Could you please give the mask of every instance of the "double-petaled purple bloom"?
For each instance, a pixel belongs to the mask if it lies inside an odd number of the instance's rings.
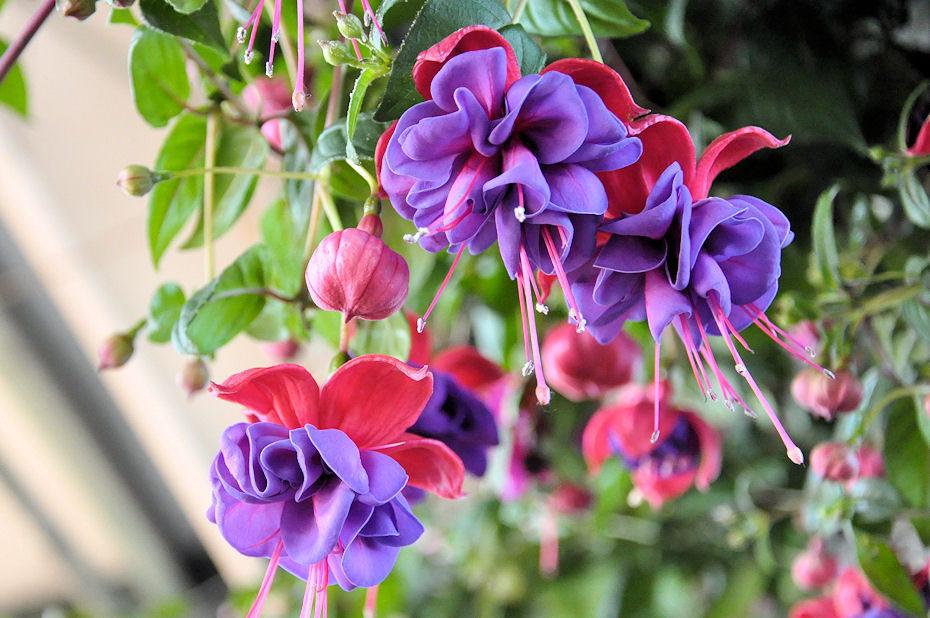
[[[378,152],[380,183],[399,213],[416,224],[418,232],[409,239],[434,252],[446,249],[456,252],[456,263],[466,247],[474,255],[497,243],[507,271],[518,283],[527,342],[527,371],[537,368],[539,401],[548,402],[549,392],[540,366],[534,314],[535,270],[558,276],[573,316],[583,321],[564,274],[586,262],[595,251],[597,227],[609,205],[601,176],[636,162],[643,150],[638,139],[632,138],[617,112],[628,117],[636,113],[623,82],[607,68],[597,69],[577,60],[551,66],[541,74],[520,77],[513,50],[499,34],[482,26],[461,30],[420,55],[413,76],[426,101],[409,108],[381,140]],[[584,81],[591,81],[614,98],[609,102]],[[533,349],[530,363],[529,338]]]

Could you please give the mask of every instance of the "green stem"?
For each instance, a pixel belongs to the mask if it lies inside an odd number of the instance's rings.
[[[859,426],[853,434],[846,442],[853,445],[864,433],[882,410],[896,400],[905,397],[921,394],[930,393],[930,386],[926,385],[914,385],[897,388],[893,390],[884,396],[876,405],[871,408],[864,414],[863,419]]]
[[[214,191],[214,172],[206,172],[204,176],[204,184],[203,227],[206,275],[208,281],[213,280],[215,273],[213,213]],[[207,118],[205,148],[205,165],[208,170],[214,166],[216,155],[216,143],[219,127],[218,113],[214,111]]]
[[[310,260],[315,245],[320,216],[322,211],[322,201],[320,195],[320,190],[315,190],[312,200],[310,216],[308,226],[307,236],[305,240],[305,244],[303,260],[305,264]]]
[[[339,231],[343,229],[343,225],[334,201],[329,191],[328,182],[328,177],[326,181],[322,181],[317,184],[316,188],[321,200],[323,210],[333,231]]]
[[[345,314],[340,326],[340,336],[339,351],[345,354],[349,353],[348,352],[349,344],[349,321],[345,319]]]
[[[125,336],[133,342],[138,333],[142,328],[146,326],[147,322],[147,318],[141,318],[130,330],[125,333]]]
[[[567,0],[578,21],[584,35],[587,44],[591,52],[592,57],[595,61],[603,63],[603,60],[591,27],[584,12],[579,0]]]
[[[351,167],[368,183],[372,195],[376,195],[378,192],[378,182],[370,172],[363,166],[348,159],[345,162]]]
[[[280,178],[286,179],[309,180],[319,180],[322,175],[310,172],[301,172],[281,171],[222,166],[216,166],[210,167],[172,171],[156,171],[155,173],[164,175],[164,180],[171,180],[169,179],[206,174],[247,174]]]

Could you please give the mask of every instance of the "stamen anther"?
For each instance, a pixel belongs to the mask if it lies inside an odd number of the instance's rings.
[[[536,311],[544,315],[548,315],[549,311],[549,309],[547,305],[540,303],[537,302],[535,306]]]
[[[815,358],[817,354],[815,350],[810,346],[805,346],[804,349],[810,356],[811,358]]]
[[[823,369],[823,371],[824,375],[825,375],[832,380],[836,380],[836,376],[835,373],[828,369]]]
[[[576,332],[580,334],[584,332],[586,328],[586,321],[587,320],[582,317],[578,322],[577,329],[576,327]]]
[[[657,428],[652,434],[650,440],[651,443],[654,444],[658,441],[660,434],[660,432]]]
[[[265,72],[266,76],[270,78],[273,77],[273,65],[271,61],[270,61],[266,63],[265,68]]]
[[[752,419],[758,419],[758,414],[752,409],[746,406],[744,406],[744,414],[748,417]]]
[[[238,26],[236,33],[236,39],[239,44],[244,43],[246,39],[247,35],[247,30],[242,26]]]
[[[534,370],[534,366],[533,362],[528,360],[522,367],[521,373],[523,377],[527,377],[533,374]]]
[[[422,333],[426,326],[426,322],[422,317],[417,319],[417,331],[418,333]]]
[[[526,217],[524,207],[519,206],[514,208],[514,214],[517,221],[521,223],[525,221]]]
[[[280,27],[272,33],[271,39],[274,43],[278,43],[280,39],[281,33]]]
[[[254,51],[250,49],[249,49],[245,51],[243,59],[245,64],[250,64],[254,58]]]
[[[549,387],[545,385],[538,385],[535,390],[537,401],[540,405],[549,405],[551,398],[551,391]]]
[[[737,373],[742,376],[746,376],[747,370],[746,366],[742,363],[737,363],[734,368]]]
[[[799,447],[794,446],[793,448],[788,448],[787,455],[790,460],[796,464],[801,465],[804,461],[804,457],[802,452]]]

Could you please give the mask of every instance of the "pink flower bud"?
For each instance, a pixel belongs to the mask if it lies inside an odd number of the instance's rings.
[[[863,573],[854,567],[848,567],[840,575],[837,580],[833,595],[834,606],[839,616],[847,617],[861,616],[868,610],[877,610],[888,607],[888,601],[873,589],[870,583]]]
[[[847,371],[838,371],[834,379],[815,369],[810,368],[804,370],[797,375],[793,381],[791,387],[792,394],[800,405],[811,412],[828,420],[832,420],[836,414],[849,412],[857,408],[862,401],[863,393],[861,384],[855,376]]]
[[[856,478],[859,468],[858,459],[852,449],[847,444],[836,442],[827,442],[816,445],[810,454],[811,469],[817,476],[832,481],[845,482]]]
[[[129,360],[132,355],[134,350],[132,338],[122,333],[117,333],[109,336],[102,342],[98,350],[99,361],[98,366],[98,370],[102,370],[114,368],[122,366]]]
[[[789,613],[789,618],[840,618],[834,607],[833,598],[828,596],[824,596],[811,599],[807,599],[799,602],[792,607]]]
[[[548,499],[549,505],[553,511],[557,513],[568,514],[578,513],[587,510],[590,506],[593,499],[592,495],[589,491],[582,487],[572,483],[566,482],[561,484],[550,494]]]
[[[355,228],[349,228],[331,234],[322,240],[311,257],[306,270],[306,280],[312,300],[322,309],[342,312],[346,321],[358,317],[369,320],[383,319],[393,314],[402,306],[408,294],[409,270],[404,258],[392,250],[379,238],[365,231]]]
[[[543,362],[549,382],[559,392],[573,401],[601,398],[606,392],[629,382],[639,365],[641,357],[640,347],[625,333],[621,333],[607,345],[600,344],[588,332],[578,333],[574,324],[564,322],[548,330],[544,341],[542,351]]]
[[[829,584],[835,577],[837,573],[837,561],[825,550],[823,541],[818,538],[814,538],[805,550],[798,555],[792,564],[791,572],[793,579],[797,586],[803,590],[810,590],[822,588]]]
[[[203,389],[209,380],[209,374],[207,366],[201,358],[194,358],[187,362],[178,373],[176,376],[176,383],[189,397]]]
[[[881,452],[873,446],[864,443],[856,452],[856,456],[858,460],[858,478],[872,478],[884,476],[884,464]]]
[[[292,338],[274,342],[267,342],[260,344],[260,346],[265,355],[273,362],[285,362],[294,358],[300,349],[300,344]]]
[[[372,235],[378,238],[381,238],[383,233],[383,225],[380,216],[374,213],[370,213],[363,216],[359,222],[357,228],[367,232]]]
[[[266,116],[280,113],[290,109],[292,102],[292,94],[288,83],[283,79],[271,79],[263,77],[257,77],[254,82],[244,88],[242,94],[243,100],[247,106]],[[271,146],[277,150],[282,150],[281,119],[273,119],[262,123],[261,132]]]
[[[789,335],[813,357],[820,352],[820,336],[816,326],[812,321],[804,320],[799,322],[789,329]]]

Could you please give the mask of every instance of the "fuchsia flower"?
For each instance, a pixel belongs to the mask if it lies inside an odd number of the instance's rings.
[[[836,576],[838,568],[836,559],[827,552],[822,539],[814,537],[805,550],[798,555],[793,562],[791,570],[792,577],[797,586],[803,590],[810,590],[822,588],[829,584]]]
[[[794,606],[789,614],[789,618],[904,618],[908,615],[892,607],[887,599],[875,591],[862,572],[853,567],[847,567],[837,579],[832,594],[802,601]]]
[[[306,615],[315,603],[318,616],[325,613],[327,587],[331,577],[344,589],[375,586],[391,571],[400,547],[413,543],[424,530],[400,492],[408,485],[435,492],[445,498],[459,498],[465,470],[460,459],[443,443],[405,432],[414,423],[432,393],[432,378],[426,368],[415,370],[394,358],[372,355],[351,360],[335,372],[321,390],[307,371],[296,364],[247,370],[211,387],[211,392],[220,398],[244,406],[249,423],[239,423],[225,430],[211,473],[214,500],[208,515],[231,545],[245,555],[268,557],[272,560],[249,618],[259,615],[278,565],[308,582],[302,615]]]
[[[837,414],[847,413],[856,409],[862,401],[863,395],[862,385],[855,375],[847,371],[843,370],[829,376],[820,371],[813,369],[805,369],[796,376],[792,382],[791,389],[792,395],[799,404],[810,412],[827,420],[833,420]]]
[[[630,469],[634,483],[654,509],[658,509],[667,500],[683,494],[692,484],[704,492],[719,474],[721,463],[720,435],[695,413],[675,408],[668,403],[670,393],[668,383],[660,382],[659,394],[661,411],[659,440],[651,440],[655,389],[632,384],[620,390],[615,403],[597,411],[585,427],[582,439],[582,449],[591,474],[597,474],[605,460],[612,455],[621,458]]]
[[[245,103],[250,107],[265,115],[273,115],[287,110],[291,105],[291,97],[286,81],[280,78],[272,79],[259,77],[243,89],[242,96]],[[272,119],[263,123],[260,129],[262,134],[273,148],[279,151],[283,150],[281,127],[282,119]]]
[[[449,249],[457,256],[439,292],[444,288],[465,249],[476,255],[497,241],[504,264],[517,285],[523,321],[526,359],[524,374],[537,373],[539,403],[548,403],[549,391],[543,371],[535,325],[533,296],[540,298],[533,271],[556,273],[581,331],[585,324],[564,274],[587,260],[595,249],[596,227],[610,203],[601,178],[635,161],[641,155],[640,141],[629,137],[624,120],[639,112],[621,79],[605,65],[582,60],[564,60],[549,66],[540,74],[521,77],[513,49],[500,34],[484,26],[472,26],[456,32],[419,55],[413,73],[416,88],[427,100],[410,108],[380,139],[375,156],[381,185],[397,211],[417,225],[417,233],[407,238],[432,252]],[[423,318],[424,323],[436,302],[435,298]],[[573,71],[586,77],[574,79]],[[537,301],[539,311],[547,310]]]
[[[670,324],[682,340],[695,377],[703,393],[712,400],[719,399],[711,381],[717,381],[725,405],[732,410],[736,403],[755,416],[721,371],[707,341],[709,336],[722,336],[738,373],[743,376],[770,418],[786,446],[789,457],[798,464],[804,460],[800,449],[793,443],[742,360],[735,344],[748,348],[738,332],[753,322],[793,355],[825,372],[811,361],[802,345],[763,314],[777,292],[781,250],[794,238],[786,218],[778,209],[752,196],[739,195],[727,199],[708,197],[711,183],[718,174],[760,148],[783,146],[789,139],[779,140],[758,127],[747,127],[722,135],[711,143],[697,162],[689,131],[672,117],[653,115],[631,121],[631,134],[642,139],[644,154],[637,163],[616,171],[608,187],[614,199],[599,230],[603,235],[599,251],[590,262],[569,275],[574,293],[588,321],[589,331],[603,344],[616,337],[626,320],[646,320],[655,341],[655,372],[658,381],[659,345],[663,333]],[[659,435],[659,397],[655,397],[654,441]]]
[[[572,324],[564,323],[551,328],[545,336],[542,349],[542,358],[548,372],[549,382],[555,389],[569,399],[576,401],[601,398],[611,390],[628,383],[640,366],[641,354],[639,346],[627,334],[621,333],[607,345],[600,344],[589,332],[577,333]]]
[[[321,309],[343,312],[346,323],[356,317],[369,320],[384,319],[400,309],[407,297],[409,282],[409,269],[403,257],[389,248],[380,238],[364,228],[380,233],[380,220],[376,225],[363,219],[359,228],[349,228],[332,233],[322,240],[310,258],[306,271],[306,280],[311,297]]]

